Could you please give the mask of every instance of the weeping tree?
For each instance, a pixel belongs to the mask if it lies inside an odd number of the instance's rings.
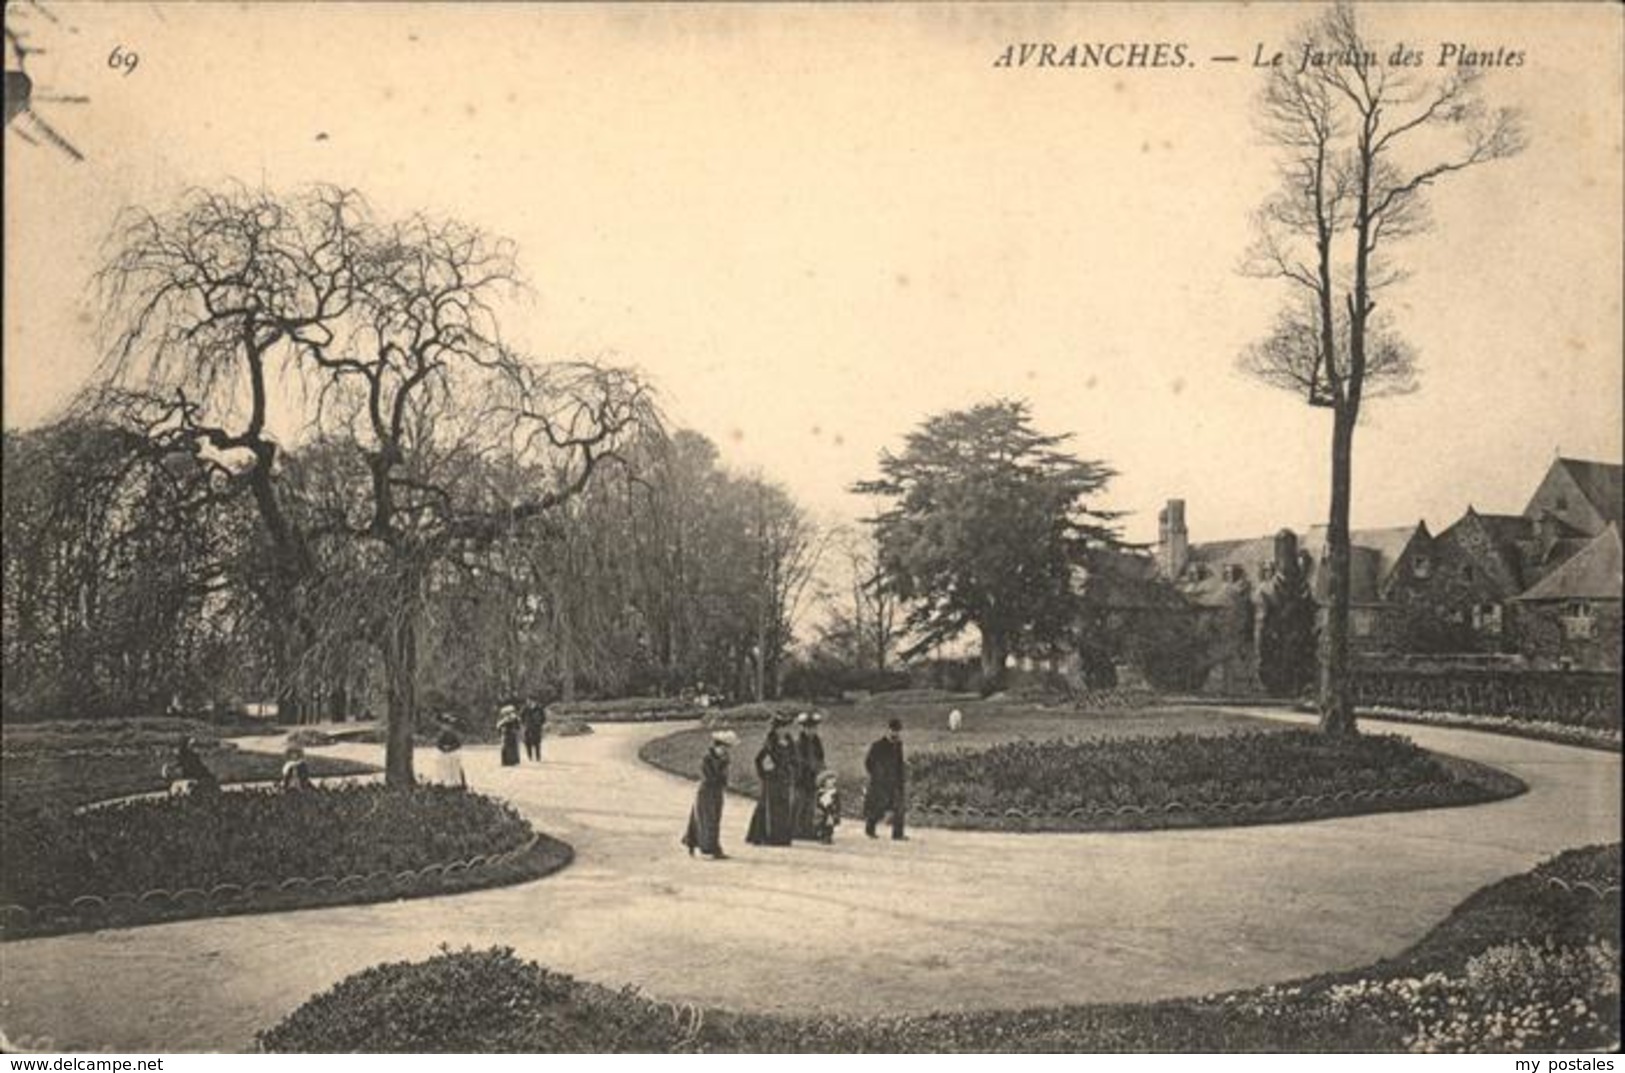
[[[1255,242],[1244,263],[1245,273],[1285,284],[1288,294],[1271,332],[1242,355],[1240,366],[1266,384],[1294,392],[1332,415],[1330,502],[1327,539],[1327,608],[1322,640],[1319,694],[1322,730],[1339,735],[1356,732],[1349,678],[1350,552],[1349,536],[1355,431],[1366,399],[1415,388],[1416,356],[1378,309],[1378,298],[1406,278],[1397,255],[1405,241],[1429,230],[1428,196],[1442,181],[1521,151],[1524,140],[1517,112],[1487,107],[1478,68],[1456,68],[1444,74],[1365,61],[1384,52],[1359,26],[1352,5],[1340,4],[1304,25],[1292,53],[1310,51],[1335,57],[1335,62],[1269,68],[1256,111],[1263,135],[1278,157],[1280,184],[1254,217]]]
[[[415,214],[399,220],[380,220],[356,191],[319,186],[287,198],[241,188],[192,192],[166,213],[132,210],[121,220],[100,278],[111,340],[105,380],[123,396],[140,395],[163,416],[148,426],[173,450],[183,450],[247,487],[264,528],[283,682],[360,640],[375,646],[384,669],[388,724],[385,777],[394,784],[411,783],[421,628],[438,572],[493,561],[513,535],[580,495],[601,467],[618,463],[623,442],[660,423],[651,393],[635,371],[585,362],[539,364],[503,342],[497,304],[520,286],[512,245],[459,222]],[[327,456],[316,486],[293,487],[279,436],[304,438]],[[517,483],[486,480],[494,461],[525,478]]]

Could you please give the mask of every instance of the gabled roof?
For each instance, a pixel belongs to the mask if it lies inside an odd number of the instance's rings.
[[[1625,578],[1622,568],[1621,540],[1618,525],[1612,523],[1583,549],[1529,590],[1513,599],[1520,601],[1564,600],[1573,599],[1621,599]]]
[[[1622,520],[1622,503],[1625,499],[1625,467],[1615,464],[1559,457],[1555,464],[1563,468],[1602,517],[1609,522],[1618,523]]]

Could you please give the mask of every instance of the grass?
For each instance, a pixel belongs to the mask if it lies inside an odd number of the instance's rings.
[[[1263,1052],[1540,1051],[1611,1048],[1619,1046],[1619,843],[1576,850],[1478,891],[1410,951],[1365,968],[1226,994],[1139,1004],[1103,1004],[901,1017],[787,1017],[667,1005],[630,989],[614,990],[578,981],[519,959],[507,949],[447,951],[425,962],[387,964],[358,973],[311,999],[259,1037],[263,1050],[293,1052],[721,1052],[788,1053],[1060,1052],[1257,1053]],[[1562,889],[1547,880],[1551,877],[1611,882],[1610,895]]]
[[[1243,760],[1252,750],[1239,740],[1227,751],[1219,741],[1203,746],[1205,738],[1268,734],[1267,742],[1290,744],[1302,731],[1276,721],[1208,707],[1139,708],[1089,713],[1016,704],[957,704],[964,716],[960,732],[947,730],[947,703],[897,707],[877,703],[830,711],[822,730],[827,763],[837,771],[845,810],[855,816],[862,807],[865,752],[893,717],[902,719],[911,772],[911,822],[927,826],[1030,831],[1138,829],[1274,822],[1416,807],[1416,799],[1396,798],[1326,801],[1221,812],[1200,807],[1168,809],[1170,801],[1193,805],[1215,798],[1213,771],[1201,771],[1202,753],[1228,752]],[[1231,765],[1216,771],[1233,782],[1230,800],[1250,802],[1387,786],[1392,780],[1362,778],[1381,774],[1393,751],[1365,739],[1343,746],[1327,778],[1308,783],[1293,770],[1243,772]],[[1098,802],[1039,793],[1034,773],[1019,767],[998,786],[964,769],[997,767],[1014,752],[1051,767],[1070,753],[1109,760],[1095,784],[1077,792],[1107,794],[1098,804],[1124,807],[1122,812],[1067,816],[1069,811]],[[1429,803],[1458,804],[1510,796],[1525,789],[1515,778],[1468,762],[1426,754],[1403,742],[1405,758],[1421,771],[1405,785],[1436,783],[1443,793]],[[693,779],[709,740],[709,730],[689,729],[651,741],[639,753],[645,762]],[[746,727],[730,770],[730,789],[753,796],[759,792],[753,761],[762,729]],[[1161,750],[1172,767],[1173,753],[1197,752],[1196,763],[1183,763],[1180,785],[1159,785]],[[1310,734],[1303,749],[1283,750],[1325,769],[1324,739]],[[922,808],[940,805],[956,814]],[[1382,763],[1372,768],[1370,752]]]

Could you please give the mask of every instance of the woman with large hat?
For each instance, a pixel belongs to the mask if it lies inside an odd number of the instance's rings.
[[[701,761],[701,780],[682,841],[691,856],[698,852],[715,859],[724,859],[728,856],[720,846],[720,826],[728,777],[731,747],[738,743],[738,735],[729,730],[718,730],[711,735],[711,745]]]
[[[754,760],[760,783],[760,796],[750,822],[746,838],[750,844],[779,846],[790,845],[793,833],[792,794],[798,767],[797,749],[792,737],[793,721],[789,716],[775,715],[766,739]]]
[[[520,742],[522,727],[522,721],[515,705],[509,703],[502,706],[499,711],[499,717],[496,726],[501,736],[501,763],[503,767],[519,765],[520,761]]]

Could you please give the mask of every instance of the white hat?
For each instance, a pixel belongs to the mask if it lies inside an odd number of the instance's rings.
[[[806,725],[810,720],[810,713],[802,712],[795,717],[795,722],[800,725]]]
[[[713,732],[711,736],[713,742],[730,746],[737,745],[739,741],[738,735],[734,732],[730,730],[719,730]]]

